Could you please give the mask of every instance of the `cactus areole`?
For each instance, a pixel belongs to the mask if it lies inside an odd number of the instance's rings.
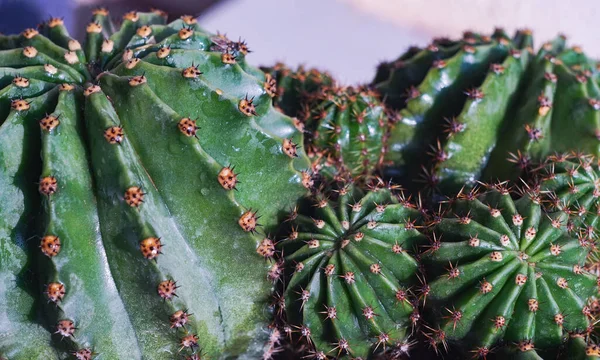
[[[267,327],[271,319],[266,306],[272,286],[268,280],[263,236],[279,222],[280,211],[292,207],[312,183],[307,175],[310,165],[300,146],[304,140],[291,119],[273,110],[272,97],[276,91],[266,75],[246,63],[248,44],[205,32],[189,15],[167,24],[163,11],[126,13],[119,28],[112,24],[105,9],[95,10],[84,45],[71,38],[59,18],[15,35],[0,36],[0,244],[0,359],[141,359],[260,358],[275,345]]]

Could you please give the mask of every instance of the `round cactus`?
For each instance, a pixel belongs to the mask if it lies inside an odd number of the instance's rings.
[[[419,212],[412,204],[393,195],[389,187],[380,184],[365,194],[353,186],[343,186],[327,195],[317,195],[304,203],[294,214],[289,236],[278,244],[285,257],[285,264],[291,275],[280,301],[280,308],[287,316],[286,330],[295,333],[309,345],[315,358],[342,357],[346,355],[356,358],[364,358],[393,349],[406,352],[409,346],[408,337],[419,316],[412,298],[411,286],[416,284],[418,264],[411,254],[424,239],[414,224],[419,218]]]
[[[375,84],[389,106],[400,110],[400,119],[391,130],[386,159],[394,164],[390,169],[390,174],[413,181],[415,172],[422,170],[422,181],[443,191],[457,191],[465,184],[473,185],[479,179],[505,179],[517,176],[533,162],[540,162],[554,151],[582,150],[598,156],[599,112],[598,66],[585,56],[579,47],[565,48],[565,38],[560,37],[543,45],[537,54],[533,56],[531,32],[526,30],[518,32],[512,39],[499,29],[491,37],[467,32],[461,41],[436,40],[424,50],[411,49],[396,62],[380,67]]]
[[[319,95],[323,89],[334,85],[334,81],[331,75],[327,72],[323,72],[316,69],[306,69],[301,65],[294,71],[282,63],[277,63],[272,68],[265,67],[261,69],[276,83],[277,89],[277,94],[274,98],[274,105],[287,115],[293,117],[303,118],[310,110],[314,97]]]
[[[427,301],[436,323],[426,333],[434,347],[445,343],[462,344],[464,350],[472,350],[476,356],[485,358],[491,352],[502,348],[528,358],[557,351],[568,334],[587,335],[593,322],[589,299],[598,292],[597,277],[586,270],[585,261],[592,245],[591,241],[567,228],[567,215],[563,212],[546,214],[542,211],[540,194],[527,188],[518,200],[513,200],[506,184],[500,183],[479,196],[475,191],[460,194],[452,203],[451,213],[434,221],[432,240],[422,258],[430,278]]]
[[[0,359],[136,359],[199,358],[205,354],[213,358],[256,358],[271,350],[276,340],[266,329],[271,320],[266,308],[272,286],[268,280],[261,234],[278,225],[281,211],[291,208],[313,183],[307,171],[311,165],[300,146],[304,140],[291,119],[273,110],[272,99],[277,91],[266,75],[246,63],[247,44],[203,31],[192,17],[186,16],[168,24],[162,11],[126,13],[121,27],[114,27],[105,9],[96,9],[83,46],[69,36],[60,19],[51,19],[37,30],[29,29],[18,35],[0,36],[0,63],[3,69],[0,103],[0,259],[0,313]]]
[[[375,173],[381,166],[385,155],[389,124],[390,114],[378,98],[377,94],[365,87],[332,87],[324,89],[316,99],[311,109],[311,114],[304,120],[305,131],[309,134],[306,138],[308,156],[313,160],[313,169],[328,178],[352,178],[366,183],[370,181]]]

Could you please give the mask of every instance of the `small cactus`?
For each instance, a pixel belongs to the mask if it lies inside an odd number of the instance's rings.
[[[320,71],[316,69],[307,69],[303,66],[299,66],[295,71],[291,69],[282,63],[278,63],[271,67],[263,67],[262,70],[268,75],[270,79],[276,87],[276,95],[274,98],[274,105],[287,115],[292,117],[303,118],[306,111],[310,112],[315,96],[320,95],[323,89],[334,85],[334,79],[329,73]]]
[[[376,93],[365,87],[333,87],[323,89],[322,93],[316,97],[315,104],[312,108],[310,117],[305,120],[305,128],[307,132],[308,154],[313,160],[315,169],[330,178],[335,176],[348,177],[368,182],[383,163],[386,149],[389,126],[389,115],[386,109],[380,101]],[[335,170],[331,171],[332,165]]]
[[[392,349],[408,349],[410,328],[415,325],[419,317],[413,298],[411,287],[417,283],[418,263],[410,253],[425,239],[416,228],[415,223],[419,218],[419,213],[409,201],[401,201],[388,189],[381,184],[365,194],[354,186],[342,186],[330,193],[317,195],[292,214],[290,234],[276,246],[285,254],[285,267],[291,274],[279,303],[279,311],[287,315],[287,326],[312,349],[313,353],[334,357],[350,356],[363,358]]]
[[[484,358],[490,353],[504,347],[517,353],[532,353],[558,348],[567,334],[587,334],[593,321],[588,299],[597,292],[597,277],[586,270],[585,261],[592,244],[587,239],[567,230],[567,215],[563,212],[548,215],[542,211],[540,195],[535,189],[525,189],[518,200],[513,200],[506,184],[500,183],[479,195],[473,190],[453,199],[450,213],[433,221],[432,239],[422,257],[430,279],[428,301],[436,322],[427,334],[435,347],[442,343],[461,343],[464,350],[472,350],[476,356]]]

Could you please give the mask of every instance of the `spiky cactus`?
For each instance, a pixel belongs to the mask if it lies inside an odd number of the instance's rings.
[[[263,67],[262,70],[270,76],[277,85],[277,94],[274,98],[274,105],[287,115],[293,117],[303,118],[306,112],[310,112],[312,101],[326,87],[330,87],[334,85],[334,79],[329,73],[312,68],[307,70],[304,66],[300,66],[294,71],[282,63],[278,63],[271,67]]]
[[[406,351],[409,346],[407,339],[411,328],[420,318],[412,299],[411,286],[417,283],[417,262],[411,255],[424,238],[416,228],[415,223],[419,218],[419,213],[410,202],[396,198],[389,189],[380,184],[371,191],[365,194],[354,186],[343,186],[327,195],[318,195],[305,203],[293,214],[291,233],[277,246],[284,252],[286,269],[292,274],[279,301],[280,311],[287,314],[287,330],[295,333],[311,347],[310,353],[316,358],[341,357],[364,358],[394,348],[398,351]]]
[[[427,301],[432,311],[435,322],[426,333],[433,345],[461,344],[464,352],[470,350],[480,357],[485,357],[492,352],[504,349],[521,357],[549,356],[559,350],[568,333],[586,336],[593,321],[588,299],[598,293],[597,278],[585,270],[585,261],[592,244],[588,239],[567,228],[567,215],[563,212],[545,214],[542,209],[540,195],[535,189],[526,189],[518,200],[513,200],[506,184],[500,183],[478,196],[475,190],[462,194],[452,202],[451,214],[435,218],[431,242],[422,258],[430,278]],[[598,356],[593,345],[589,345],[588,354]]]
[[[503,179],[516,176],[532,162],[539,162],[554,151],[582,150],[594,154],[599,154],[600,92],[598,86],[598,65],[586,57],[579,47],[565,48],[565,40],[563,36],[542,46],[537,55],[533,56],[531,32],[521,30],[511,39],[502,30],[497,30],[491,37],[467,32],[461,41],[436,40],[426,48],[418,51],[413,48],[395,62],[379,68],[375,85],[391,107],[399,109],[401,118],[391,130],[387,159],[395,164],[390,174],[412,180],[413,174],[423,168],[424,181],[444,191],[458,191],[465,183],[472,184],[479,178]]]
[[[306,138],[308,153],[312,160],[316,169],[331,176],[332,171],[328,168],[334,167],[333,175],[346,175],[352,178],[359,178],[363,181],[368,181],[381,166],[385,155],[390,119],[390,115],[379,99],[377,94],[365,87],[332,87],[323,89],[312,107],[310,116],[305,119],[305,129],[309,135]]]
[[[60,19],[51,19],[37,30],[29,29],[18,35],[0,36],[0,63],[4,68],[0,98],[0,248],[0,359],[155,359],[180,358],[197,359],[205,354],[213,358],[256,358],[271,350],[276,340],[266,330],[270,315],[265,311],[271,287],[267,277],[261,233],[278,224],[281,211],[293,205],[313,182],[306,171],[310,164],[299,146],[304,140],[291,119],[273,110],[271,102],[276,90],[262,72],[246,64],[247,44],[202,31],[191,16],[167,24],[164,12],[127,13],[119,29],[112,24],[105,9],[97,9],[87,29],[87,42],[83,46],[69,36]]]

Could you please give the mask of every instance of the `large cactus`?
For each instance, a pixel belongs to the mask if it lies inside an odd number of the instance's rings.
[[[315,358],[350,356],[354,358],[363,358],[392,349],[406,354],[410,345],[407,339],[411,328],[420,317],[412,300],[411,287],[417,283],[417,262],[411,255],[423,241],[423,237],[416,228],[415,223],[419,218],[419,213],[410,202],[398,200],[387,187],[378,186],[366,194],[352,186],[343,186],[329,194],[317,196],[304,204],[294,213],[290,235],[278,245],[284,254],[286,267],[292,274],[282,295],[281,310],[285,310],[288,323],[287,328],[298,333],[301,338],[313,347],[311,352]],[[324,196],[336,197],[330,201]]]
[[[597,155],[600,150],[598,136],[600,132],[600,95],[597,65],[585,56],[579,47],[565,48],[565,38],[560,37],[543,45],[537,54],[533,56],[531,32],[521,30],[512,39],[498,29],[491,37],[467,32],[461,41],[437,40],[423,50],[411,49],[394,63],[381,66],[374,83],[391,107],[399,109],[401,118],[391,130],[387,160],[393,163],[392,174],[414,180],[414,173],[423,168],[424,181],[445,191],[460,189],[465,183],[472,184],[479,178],[503,179],[517,175],[532,162],[539,162],[554,151],[582,150]]]
[[[60,19],[52,19],[37,30],[29,29],[20,34],[0,37],[0,65],[3,71],[0,98],[0,240],[2,244],[0,251],[0,358],[10,359],[196,359],[205,354],[213,358],[258,358],[273,345],[266,326],[270,320],[266,304],[271,289],[260,245],[265,233],[278,223],[282,211],[293,206],[311,184],[306,156],[298,146],[304,140],[291,119],[273,110],[271,99],[276,90],[262,72],[246,64],[247,44],[204,32],[190,16],[167,24],[163,12],[127,13],[120,28],[113,25],[105,9],[97,9],[87,29],[87,40],[83,46],[69,36]]]
[[[568,230],[566,212],[546,214],[542,211],[540,194],[533,189],[527,190],[519,200],[513,200],[507,187],[502,182],[478,197],[475,191],[461,194],[453,203],[451,213],[434,221],[432,240],[422,259],[432,280],[429,284],[427,301],[437,324],[427,334],[433,343],[446,343],[461,344],[464,350],[472,350],[477,356],[484,357],[500,348],[516,353],[515,357],[547,356],[559,350],[567,334],[587,335],[593,322],[589,299],[598,292],[597,277],[586,271],[585,260],[592,246],[591,241]],[[590,344],[589,355],[598,356]]]

